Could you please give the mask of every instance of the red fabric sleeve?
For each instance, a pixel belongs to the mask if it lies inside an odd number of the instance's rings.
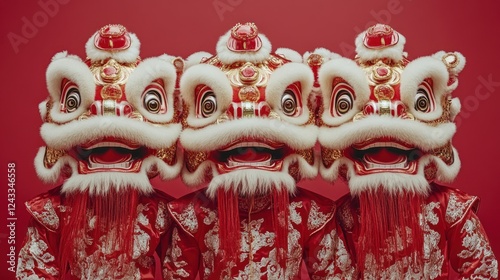
[[[36,275],[40,280],[43,276],[44,279],[59,279],[60,270],[57,253],[59,250],[59,237],[57,232],[50,231],[36,220],[32,218],[29,224],[27,234],[22,247],[19,253],[16,277],[19,279],[24,279]]]
[[[164,279],[196,279],[200,264],[200,251],[196,239],[176,225],[173,225],[172,232],[168,248],[162,262],[162,272]]]

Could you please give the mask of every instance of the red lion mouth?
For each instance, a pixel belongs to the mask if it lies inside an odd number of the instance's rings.
[[[256,169],[273,171],[277,171],[281,170],[283,161],[288,154],[288,148],[283,144],[273,142],[268,140],[262,141],[252,141],[240,140],[227,145],[226,147],[211,153],[211,158],[215,163],[216,161],[219,172],[224,173],[242,169]]]
[[[145,147],[128,141],[117,139],[101,139],[76,147],[75,150],[76,157],[79,163],[79,173],[84,174],[98,172],[107,172],[111,171],[124,172],[139,172],[142,161],[148,154],[148,149]]]
[[[354,161],[356,170],[359,175],[364,175],[382,172],[389,172],[413,174],[417,173],[418,159],[424,154],[419,149],[409,144],[393,139],[373,139],[362,143],[355,144],[347,153],[348,157]]]

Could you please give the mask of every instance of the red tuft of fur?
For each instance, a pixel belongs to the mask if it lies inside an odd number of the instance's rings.
[[[287,192],[282,189],[274,189],[272,193],[272,217],[273,227],[275,234],[275,244],[277,251],[277,260],[281,265],[286,270],[286,258],[288,250],[288,235],[289,213],[289,197]]]
[[[418,268],[422,269],[423,261],[423,244],[424,236],[423,231],[420,225],[422,212],[423,197],[419,195],[403,191],[392,193],[386,191],[379,187],[377,190],[372,190],[361,193],[358,197],[360,213],[360,228],[359,239],[356,245],[357,259],[358,266],[371,275],[375,274],[382,269],[394,264],[399,260],[405,257],[409,257],[410,263],[404,265],[408,267]],[[373,256],[373,259],[368,259],[369,255]],[[406,268],[398,267],[402,271]]]
[[[224,260],[236,260],[240,251],[240,242],[241,238],[239,210],[238,203],[238,195],[233,191],[226,191],[221,187],[217,192],[217,201],[219,224],[219,237],[220,251]]]
[[[117,257],[125,252],[127,262],[132,259],[134,239],[134,228],[137,212],[138,199],[139,195],[136,190],[130,190],[119,192],[114,191],[108,192],[105,196],[99,195],[93,196],[86,192],[71,194],[65,197],[64,202],[67,211],[62,224],[60,246],[61,253],[59,259],[63,276],[69,268],[69,264],[75,260],[76,248],[76,242],[83,239],[91,238],[92,242],[87,248],[87,252],[94,252],[98,249],[100,244],[105,244],[111,248],[120,248],[115,252],[106,256],[107,259]],[[94,226],[90,226],[90,219],[95,217]],[[115,235],[109,234],[115,231]]]

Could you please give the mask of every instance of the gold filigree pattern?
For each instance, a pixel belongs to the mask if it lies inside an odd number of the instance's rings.
[[[440,158],[448,165],[452,165],[454,162],[454,155],[452,147],[451,142],[448,142],[445,146],[435,149],[432,152],[433,155]]]
[[[332,149],[324,147],[321,147],[321,154],[323,165],[326,167],[330,167],[333,163],[336,160],[342,157],[343,155],[342,151],[337,149]]]
[[[448,123],[452,121],[451,112],[451,103],[452,101],[449,96],[446,95],[442,97],[443,112],[442,114],[438,119],[430,121],[420,121],[432,126],[436,126],[444,123]]]
[[[257,87],[253,86],[243,86],[245,87],[241,87],[238,93],[238,95],[241,101],[246,102],[256,102],[259,100],[260,94],[260,93]]]
[[[202,163],[207,160],[208,156],[208,154],[204,152],[197,152],[185,151],[185,156],[186,168],[191,172],[195,171],[199,166]]]
[[[322,65],[324,61],[322,56],[318,54],[314,53],[313,53],[311,54],[310,54],[307,60],[307,64],[310,66],[317,66]]]
[[[96,85],[103,86],[111,84],[124,85],[127,81],[129,76],[133,70],[137,67],[137,63],[118,63],[115,59],[110,59],[104,62],[102,61],[95,61],[90,65],[90,69],[94,75],[94,79],[96,83]]]
[[[443,63],[444,63],[448,70],[456,67],[459,63],[460,61],[458,56],[454,53],[446,53],[442,58]]]
[[[66,155],[66,152],[62,150],[59,150],[48,147],[46,147],[44,157],[44,165],[46,168],[50,168],[54,166],[59,159],[65,155]]]
[[[170,165],[171,165],[175,162],[176,156],[177,148],[176,144],[173,144],[173,145],[167,148],[164,148],[160,149],[157,151],[155,156],[162,160]]]

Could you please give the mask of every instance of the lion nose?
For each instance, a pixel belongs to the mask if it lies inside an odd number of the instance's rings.
[[[268,117],[271,111],[271,109],[267,102],[263,101],[259,102],[246,102],[232,103],[227,112],[227,115],[232,119],[238,119],[252,117]]]
[[[129,117],[133,111],[131,105],[127,101],[123,101],[117,102],[119,101],[108,99],[100,101],[95,101],[91,104],[90,109],[90,114],[96,116],[120,116]]]
[[[375,115],[386,115],[396,117],[402,117],[406,116],[406,108],[405,104],[398,100],[383,100],[375,101],[371,100],[366,104],[364,105],[363,112],[364,116]]]

